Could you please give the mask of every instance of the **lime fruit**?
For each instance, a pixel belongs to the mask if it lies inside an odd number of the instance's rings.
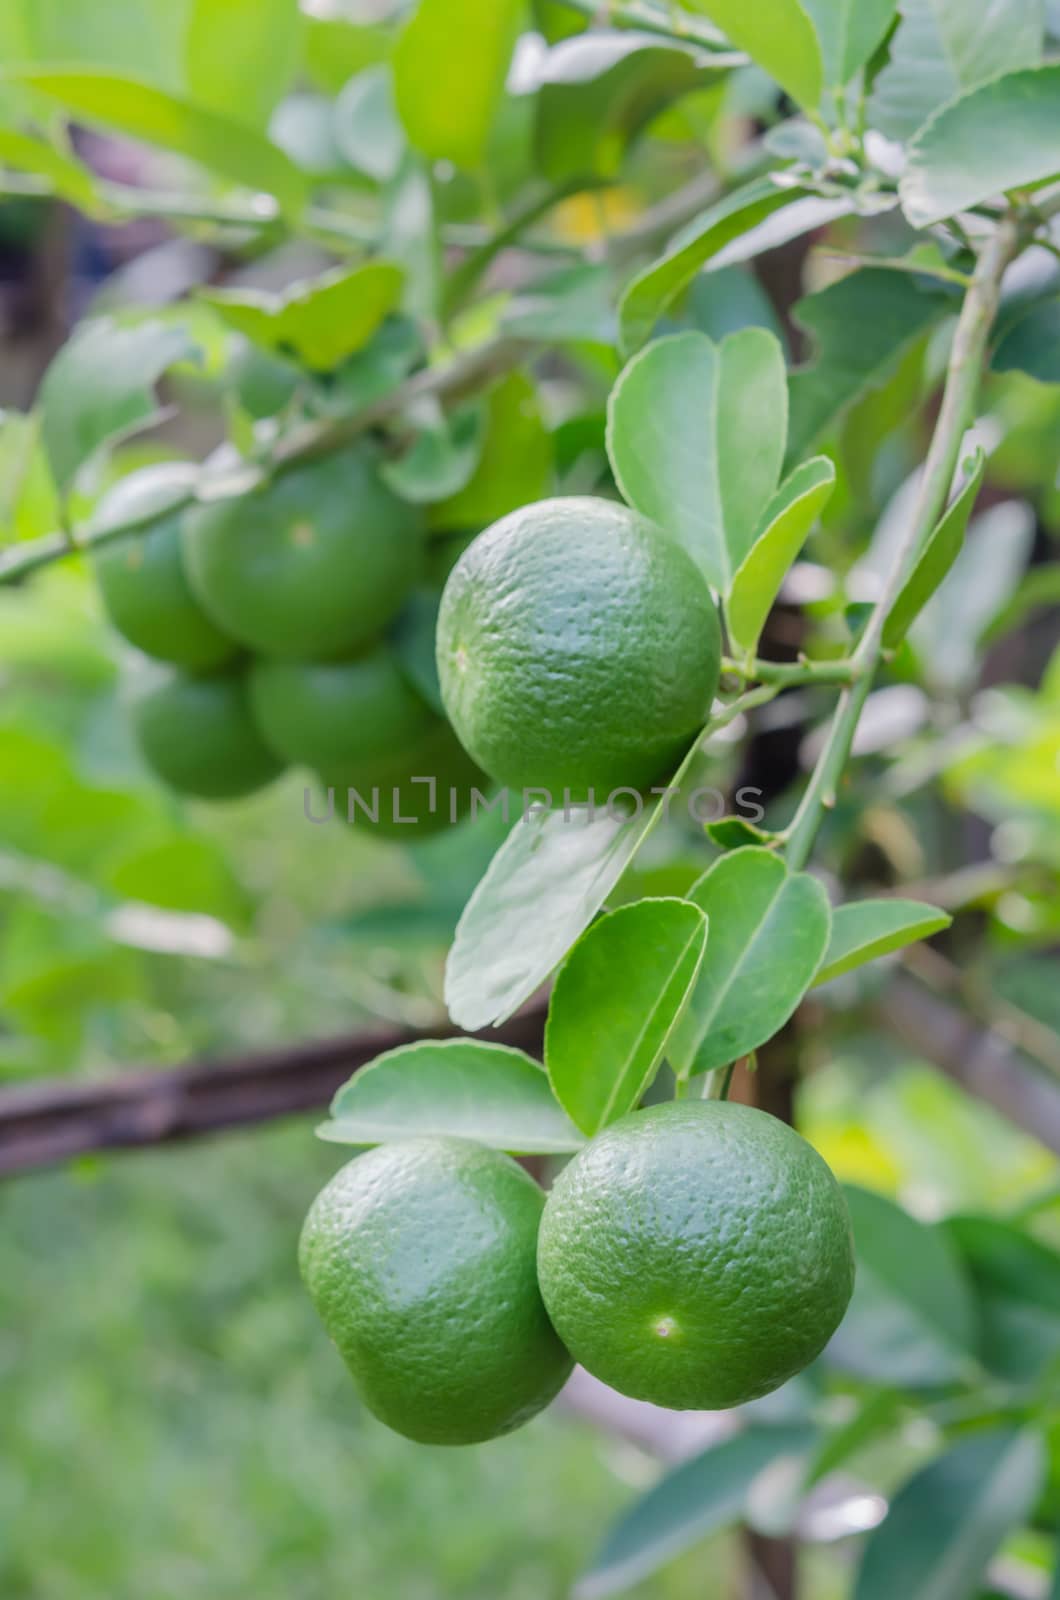
[[[163,516],[164,509],[189,493],[194,485],[197,470],[188,463],[162,463],[134,472],[115,485],[101,500],[93,522],[93,532],[160,513],[159,520],[146,529],[101,544],[94,554],[93,565],[107,614],[117,631],[144,653],[192,671],[211,671],[232,658],[240,647],[209,618],[192,593],[183,563],[181,533],[184,514],[178,510]]]
[[[177,792],[206,799],[218,800],[243,796],[267,784],[283,770],[283,764],[265,744],[252,715],[245,679],[240,671],[207,677],[190,677],[177,674],[146,691],[135,704],[133,715],[134,730],[144,759],[160,779]]]
[[[418,744],[437,719],[408,683],[390,649],[382,645],[356,659],[343,662],[292,662],[261,658],[252,665],[249,676],[251,703],[259,726],[269,746],[286,761],[319,769],[336,765],[362,763],[406,750]]]
[[[571,1360],[550,1325],[536,1282],[535,1249],[544,1197],[536,1182],[509,1157],[460,1137],[415,1138],[374,1148],[344,1166],[313,1202],[301,1235],[299,1261],[305,1284],[366,1405],[388,1426],[419,1442],[456,1445],[483,1441],[513,1430],[552,1400],[571,1370]]]
[[[560,1174],[546,1207],[539,1240],[539,1280],[550,1318],[574,1356],[595,1376],[627,1395],[677,1409],[721,1409],[756,1399],[783,1384],[819,1355],[841,1320],[853,1289],[855,1259],[845,1199],[826,1163],[794,1130],[764,1112],[739,1104],[715,1101],[663,1103],[625,1117],[598,1135]]]
[[[397,613],[419,576],[423,555],[422,520],[419,511],[397,498],[381,480],[370,452],[360,448],[291,470],[253,492],[199,506],[188,516],[183,537],[190,583],[204,608],[224,630],[254,651],[271,656],[316,660],[350,655],[374,639]]]
[[[335,815],[356,829],[407,843],[443,830],[461,820],[470,811],[474,790],[485,799],[490,789],[489,780],[468,755],[445,720],[433,716],[430,727],[412,747],[370,760],[322,770],[323,783],[332,791]]]
[[[438,663],[443,699],[456,732],[470,753],[495,780],[516,789],[545,788],[557,805],[565,796],[583,800],[590,788],[600,802],[620,786],[641,789],[669,777],[708,715],[719,677],[720,629],[708,587],[689,556],[655,525],[622,505],[591,498],[560,498],[531,505],[501,519],[477,538],[457,562],[444,591],[438,626]]]

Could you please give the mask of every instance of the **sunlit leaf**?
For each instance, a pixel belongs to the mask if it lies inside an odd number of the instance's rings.
[[[394,56],[394,84],[397,109],[411,143],[423,154],[435,160],[447,159],[462,167],[475,169],[482,163],[522,16],[520,0],[421,0],[401,34]]]
[[[297,0],[192,0],[186,38],[186,84],[195,101],[262,129],[298,69],[302,17]]]
[[[823,60],[825,84],[833,88],[845,86],[858,70],[865,65],[883,40],[895,16],[898,0],[800,0],[817,30]]]
[[[262,347],[291,356],[311,369],[328,372],[366,345],[388,314],[399,303],[404,279],[400,267],[391,262],[375,260],[352,268],[336,268],[314,279],[298,281],[281,295],[250,289],[223,289],[202,291],[201,296],[231,326]]]
[[[737,0],[688,0],[689,7],[706,15],[718,26],[737,48],[743,50],[801,105],[814,110],[820,100],[823,84],[823,67],[819,40],[805,8],[795,0],[757,0],[750,5]]]
[[[831,937],[823,960],[814,979],[814,986],[821,984],[915,941],[927,938],[950,925],[952,919],[948,914],[929,905],[906,899],[893,898],[850,902],[833,909]]]
[[[794,470],[776,492],[762,516],[754,541],[734,574],[726,604],[726,614],[730,638],[738,648],[752,655],[781,585],[835,487],[835,465],[828,457],[815,457]]]

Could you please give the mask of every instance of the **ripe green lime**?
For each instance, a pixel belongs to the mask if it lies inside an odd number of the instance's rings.
[[[463,1138],[418,1138],[377,1147],[345,1165],[312,1203],[302,1233],[298,1260],[306,1286],[366,1405],[388,1426],[419,1442],[456,1445],[480,1442],[514,1430],[551,1401],[571,1371],[571,1360],[550,1325],[536,1282],[535,1249],[544,1196],[532,1178],[509,1157]]]
[[[145,761],[165,784],[179,793],[214,800],[240,797],[266,785],[283,770],[283,764],[266,745],[252,716],[245,678],[240,671],[205,677],[189,677],[177,674],[145,692],[135,704],[133,715],[134,730]]]
[[[627,1395],[676,1409],[720,1409],[744,1403],[771,1391],[808,1365],[823,1349],[844,1315],[854,1284],[853,1242],[845,1200],[828,1166],[806,1141],[781,1121],[745,1105],[715,1101],[664,1103],[621,1119],[596,1137],[562,1172],[549,1198],[540,1232],[538,1266],[542,1293],[554,1325],[575,1358],[597,1377]]]
[[[668,779],[708,715],[719,677],[720,641],[716,612],[706,583],[686,552],[648,520],[618,504],[590,498],[563,498],[536,503],[503,518],[478,537],[457,562],[444,591],[438,626],[438,663],[443,699],[456,732],[470,753],[494,779],[515,789],[543,787],[558,806],[566,789],[573,799],[584,799],[591,788],[598,802],[620,787],[639,789]]]
[[[445,720],[434,716],[429,727],[412,747],[361,762],[322,769],[322,781],[332,792],[335,815],[357,830],[410,844],[453,825],[470,812],[473,790],[488,798],[490,781],[468,755]]]
[[[262,655],[319,660],[351,655],[379,635],[395,615],[419,577],[423,555],[421,513],[395,496],[379,477],[373,457],[363,448],[305,465],[248,494],[202,505],[189,515],[183,536],[190,583],[204,608],[224,630]]]
[[[406,680],[391,650],[382,644],[359,658],[343,662],[292,662],[261,658],[251,666],[249,680],[252,708],[267,743],[287,762],[317,769],[389,758],[418,744],[437,719]]]
[[[116,630],[146,654],[192,671],[210,671],[232,659],[239,646],[212,622],[192,593],[184,567],[181,545],[182,513],[174,511],[143,531],[98,546],[92,562],[107,613]],[[134,472],[114,486],[101,500],[92,526],[98,529],[148,516],[170,504],[194,485],[196,469],[188,463],[163,463]]]

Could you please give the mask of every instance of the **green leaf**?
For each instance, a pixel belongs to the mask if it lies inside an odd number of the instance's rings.
[[[390,261],[372,261],[350,269],[339,267],[312,279],[298,281],[281,295],[255,290],[206,290],[199,297],[214,308],[226,323],[265,349],[279,352],[316,371],[330,371],[365,346],[400,299],[404,278],[401,268]]]
[[[595,1600],[627,1590],[694,1545],[740,1518],[753,1483],[767,1467],[783,1458],[800,1457],[812,1447],[816,1431],[802,1423],[772,1427],[752,1427],[712,1447],[666,1474],[613,1525],[593,1563],[574,1588],[575,1600]]]
[[[751,846],[732,851],[717,859],[687,896],[707,914],[711,928],[707,951],[688,1008],[674,1030],[667,1052],[676,1072],[683,1077],[728,1064],[769,1040],[788,1020],[810,986],[828,943],[831,917],[827,896],[821,884],[807,873],[790,874],[781,858],[767,849]]]
[[[900,0],[901,21],[889,48],[890,60],[877,78],[869,105],[869,123],[893,139],[906,142],[940,108],[961,94],[998,75],[1039,64],[1042,55],[1043,21],[1041,0],[991,0],[989,7],[967,5],[967,0]]]
[[[851,902],[833,909],[831,937],[826,953],[814,980],[816,986],[918,940],[927,938],[950,925],[953,920],[947,913],[924,903],[906,899],[893,898]]]
[[[842,88],[867,63],[883,40],[896,14],[899,0],[802,0],[803,7],[815,25],[823,59],[825,84],[831,88]]]
[[[396,111],[392,73],[388,64],[367,69],[351,79],[339,95],[334,106],[333,133],[338,149],[351,167],[380,183],[391,182],[398,173],[405,147],[405,135]]]
[[[820,101],[823,87],[823,62],[817,34],[805,8],[795,0],[756,0],[752,5],[739,0],[687,0],[690,9],[703,13],[718,26],[738,49],[743,50],[795,100],[806,109],[815,109]]]
[[[908,1480],[894,1497],[887,1519],[869,1536],[854,1590],[854,1600],[971,1600],[978,1595],[988,1563],[1005,1538],[1023,1524],[1032,1509],[1044,1479],[1045,1459],[1041,1436],[1030,1430],[1003,1428],[968,1436]]]
[[[681,899],[644,899],[616,910],[593,924],[573,947],[556,976],[545,1033],[545,1063],[554,1094],[578,1127],[590,1136],[634,1108],[653,1079],[668,1038],[699,971],[707,941],[707,919],[698,908]]]
[[[1060,1254],[1032,1236],[997,1218],[967,1215],[948,1218],[942,1226],[960,1254],[974,1286],[979,1306],[984,1361],[989,1370],[1008,1383],[1031,1384],[1055,1362],[1060,1348]]]
[[[431,515],[432,526],[447,529],[479,528],[548,493],[551,481],[552,443],[543,421],[536,388],[527,374],[516,371],[507,374],[491,387],[486,398],[487,411],[485,439],[477,465],[468,482],[458,493],[435,504]]]
[[[709,81],[711,74],[695,53],[652,36],[633,33],[590,33],[566,40],[549,51],[536,101],[535,147],[539,168],[553,183],[562,184],[575,179],[613,179],[618,176],[628,147],[653,118],[675,99]]]
[[[607,447],[618,486],[629,504],[668,530],[681,542],[714,587],[727,594],[735,571],[752,544],[761,517],[774,492],[783,460],[786,431],[787,393],[783,350],[774,335],[762,328],[747,328],[717,344],[698,332],[677,333],[652,343],[630,361],[611,391],[608,409]]]
[[[85,321],[51,362],[41,386],[42,439],[57,486],[64,495],[72,486],[80,470],[105,447],[158,420],[160,414],[153,391],[157,381],[174,363],[195,359],[198,351],[183,328],[155,320],[124,327],[115,318],[105,317]]]
[[[768,178],[759,179],[732,193],[695,217],[673,238],[663,256],[631,280],[620,302],[620,343],[623,354],[630,355],[646,342],[658,321],[697,274],[723,248],[784,207],[792,205],[802,191],[778,189]]]
[[[262,129],[294,77],[299,63],[302,19],[297,0],[192,0],[185,47],[187,86],[194,101]]]
[[[927,227],[1005,191],[1032,186],[1060,174],[1060,64],[998,77],[945,106],[925,125],[909,147],[907,165],[899,186],[905,216],[915,228]]]
[[[911,341],[939,320],[953,304],[953,296],[935,284],[927,286],[907,274],[880,268],[867,268],[852,273],[826,289],[799,301],[795,309],[795,318],[816,343],[816,359],[795,371],[790,380],[789,462],[797,462],[859,396],[888,377]]]
[[[968,477],[933,531],[911,574],[904,585],[887,617],[883,635],[883,644],[886,649],[895,649],[905,637],[910,627],[952,568],[962,548],[969,519],[981,485],[986,463],[985,451],[980,447],[966,469]]]
[[[480,168],[498,107],[522,15],[521,0],[421,0],[400,37],[394,55],[394,84],[397,109],[412,145],[432,160],[450,160],[462,168]]]
[[[607,264],[578,264],[540,278],[517,291],[502,314],[502,329],[513,336],[545,342],[601,343],[609,346],[617,342],[612,269]]]
[[[408,449],[399,459],[384,461],[380,474],[401,497],[411,502],[427,504],[458,493],[467,485],[480,460],[485,436],[486,412],[482,402],[475,401],[446,415],[439,406],[432,406]]]
[[[545,1073],[538,1063],[518,1049],[464,1038],[417,1042],[388,1051],[354,1074],[332,1099],[329,1120],[316,1129],[321,1139],[342,1144],[369,1145],[416,1136],[454,1136],[468,1138],[514,1154],[561,1153],[577,1150],[585,1142],[553,1099]]]
[[[241,123],[140,80],[109,72],[35,68],[6,68],[6,76],[52,98],[79,119],[114,130],[192,160],[210,172],[273,197],[281,211],[292,215],[300,212],[306,195],[304,178],[298,168],[269,140]]]
[[[5,167],[46,179],[56,195],[68,201],[89,216],[99,216],[106,208],[97,190],[93,173],[75,159],[41,138],[0,127],[0,163]]]
[[[835,487],[835,464],[827,457],[816,457],[796,468],[779,488],[766,509],[752,545],[734,575],[726,605],[727,628],[734,644],[741,650],[752,655],[779,589]]]
[[[858,1267],[853,1297],[843,1322],[827,1348],[827,1358],[833,1366],[868,1381],[909,1388],[932,1387],[976,1376],[977,1367],[977,1323],[971,1286],[956,1251],[942,1230],[919,1222],[883,1196],[849,1185],[845,1190],[853,1227]]]
[[[1035,304],[1013,323],[1000,341],[993,355],[992,366],[995,371],[1023,371],[1042,384],[1060,384],[1060,295]]]
[[[58,63],[95,68],[104,62],[113,70],[142,77],[178,92],[183,86],[183,44],[188,15],[188,0],[109,0],[102,6],[95,0],[5,0],[0,10],[0,60],[21,63]]]

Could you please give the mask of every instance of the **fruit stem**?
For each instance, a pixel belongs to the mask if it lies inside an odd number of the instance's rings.
[[[742,682],[775,684],[781,687],[798,686],[817,683],[846,685],[856,681],[862,670],[855,658],[842,658],[834,660],[811,660],[803,656],[795,663],[777,663],[754,658],[746,663],[725,656],[722,661],[722,673],[739,678]]]
[[[701,1098],[707,1100],[717,1100],[724,1101],[728,1098],[736,1063],[732,1062],[725,1066],[712,1069],[704,1074],[704,1078]]]

